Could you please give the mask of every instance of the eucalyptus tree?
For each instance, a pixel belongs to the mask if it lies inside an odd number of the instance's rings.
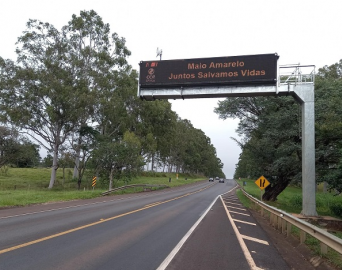
[[[2,89],[3,106],[6,116],[5,120],[15,125],[24,130],[35,139],[39,141],[41,145],[52,152],[54,158],[49,187],[52,188],[56,177],[58,149],[64,142],[74,127],[77,122],[77,111],[80,106],[78,96],[78,89],[77,85],[73,84],[72,71],[71,67],[68,61],[68,45],[63,34],[50,24],[30,19],[27,24],[27,28],[18,39],[16,52],[18,57],[16,66],[12,65],[12,71],[15,75],[5,88]]]
[[[177,116],[177,114],[171,110],[171,105],[168,101],[162,100],[163,101],[158,100],[153,102],[149,102],[143,101],[139,114],[140,121],[137,122],[139,128],[137,131],[137,135],[141,138],[142,146],[142,154],[145,158],[145,162],[151,162],[151,166],[152,172],[154,169],[156,156],[163,160],[163,157],[168,156],[169,152],[168,150],[171,139],[172,133],[175,127]]]
[[[170,172],[174,167],[176,172],[184,172],[204,174],[208,176],[213,175],[223,175],[222,170],[223,165],[221,161],[217,156],[215,147],[211,143],[210,138],[206,136],[202,130],[194,128],[189,120],[178,118],[174,128],[170,132],[170,139],[168,142],[168,157],[167,161]]]
[[[49,188],[52,188],[56,177],[58,151],[68,138],[78,131],[79,135],[78,146],[82,140],[80,133],[81,128],[92,122],[94,112],[98,111],[98,93],[103,90],[112,91],[115,87],[114,82],[118,72],[114,68],[125,66],[125,57],[130,53],[125,46],[125,40],[116,34],[109,35],[109,25],[103,23],[101,18],[93,11],[82,11],[80,16],[73,15],[72,20],[59,32],[53,25],[36,20],[29,20],[27,28],[17,42],[18,47],[16,51],[18,56],[17,65],[10,61],[1,59],[0,64],[0,71],[4,78],[5,82],[0,82],[1,90],[1,115],[3,120],[12,123],[24,130],[35,139],[44,147],[53,154],[53,162]],[[76,146],[76,154],[80,151],[80,147]]]
[[[81,130],[90,125],[95,121],[102,121],[94,113],[102,115],[104,98],[107,104],[111,94],[117,87],[117,82],[120,72],[126,72],[128,67],[126,57],[130,55],[130,51],[125,47],[125,39],[119,37],[117,33],[111,33],[109,24],[104,23],[101,17],[94,11],[81,11],[79,16],[73,15],[67,26],[63,27],[63,34],[68,41],[69,55],[75,81],[80,87],[82,91],[81,97],[84,98],[84,107],[79,112],[77,131],[73,135],[72,146],[75,151],[76,158],[75,162],[74,177],[77,177],[79,173],[79,160],[81,156],[83,140]]]
[[[99,129],[103,135],[110,135],[121,139],[126,131],[134,133],[139,139],[141,144],[141,156],[144,157],[145,163],[152,162],[152,169],[155,157],[162,157],[165,151],[164,150],[168,143],[171,131],[176,121],[176,113],[171,110],[171,105],[168,101],[164,101],[157,100],[153,102],[142,101],[136,94],[136,89],[138,82],[138,76],[135,70],[131,70],[127,65],[126,69],[122,69],[117,73],[115,87],[112,91],[102,91],[100,94],[100,104],[98,112],[96,115],[98,117]]]

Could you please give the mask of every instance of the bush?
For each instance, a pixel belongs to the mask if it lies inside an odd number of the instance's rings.
[[[290,204],[293,206],[298,207],[302,207],[302,196],[300,195],[295,195],[291,197],[290,200]]]
[[[337,216],[340,217],[342,217],[342,202],[335,202],[334,204],[330,204],[329,206],[331,213],[332,213]]]
[[[9,167],[5,165],[1,167],[0,168],[0,174],[5,176],[6,175],[7,176],[8,175]]]

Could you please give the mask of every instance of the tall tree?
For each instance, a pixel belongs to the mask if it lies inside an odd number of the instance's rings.
[[[0,72],[5,79],[0,81],[1,99],[0,103],[2,107],[1,113],[3,120],[14,124],[26,131],[43,146],[53,154],[53,163],[49,187],[52,188],[56,177],[58,151],[68,138],[78,131],[79,140],[76,146],[76,153],[79,153],[82,140],[80,131],[82,127],[87,125],[87,120],[92,119],[92,114],[96,109],[97,97],[99,92],[104,90],[111,91],[115,88],[114,82],[118,72],[114,68],[126,65],[125,58],[130,53],[125,46],[125,40],[121,38],[115,33],[110,36],[109,31],[109,25],[103,23],[101,18],[93,11],[82,11],[80,16],[73,15],[72,20],[60,32],[50,24],[31,19],[27,24],[27,29],[18,40],[17,45],[18,65],[14,65],[12,61],[0,59]]]
[[[66,56],[68,51],[67,44],[62,34],[49,23],[43,23],[36,20],[30,20],[27,24],[27,29],[18,40],[17,44],[18,66],[14,67],[15,71],[14,82],[5,89],[3,89],[3,95],[7,120],[25,130],[35,139],[41,138],[49,145],[47,146],[40,140],[41,144],[53,153],[54,159],[49,188],[52,188],[56,177],[58,148],[64,143],[66,138],[73,129],[77,119],[76,113],[79,104],[77,104],[77,87],[73,86],[70,66],[66,60]]]
[[[339,62],[329,66],[325,66],[318,71],[315,83],[315,88],[316,130],[316,154],[317,182],[326,181],[331,189],[338,190],[341,194],[342,190],[342,127],[342,108],[341,104],[342,96],[342,59]]]
[[[215,110],[221,118],[232,117],[236,117],[240,119],[238,133],[243,136],[240,146],[242,147],[242,151],[238,165],[244,165],[244,170],[237,168],[239,175],[235,174],[237,177],[250,175],[252,177],[257,177],[264,175],[272,184],[267,187],[263,196],[264,200],[274,201],[277,197],[288,185],[293,180],[301,177],[301,145],[300,116],[299,106],[292,97],[272,97],[266,98],[260,97],[258,98],[241,98],[227,99],[219,103],[219,107]],[[250,166],[253,165],[253,170]]]
[[[117,87],[116,83],[120,71],[128,69],[126,57],[130,55],[130,52],[125,45],[125,39],[119,37],[117,33],[110,34],[110,24],[105,24],[100,16],[93,10],[89,11],[81,11],[79,16],[73,15],[67,26],[63,27],[63,34],[67,40],[69,45],[69,51],[70,63],[72,67],[74,79],[79,84],[83,91],[82,97],[84,97],[84,109],[79,111],[78,128],[73,135],[74,144],[72,145],[76,156],[74,173],[74,177],[78,177],[79,167],[79,160],[81,157],[81,147],[83,139],[81,133],[82,128],[92,124],[96,120],[94,114],[99,110],[103,93],[109,93],[114,91]]]

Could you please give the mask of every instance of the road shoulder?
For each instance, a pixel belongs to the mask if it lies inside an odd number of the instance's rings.
[[[284,259],[293,270],[300,270],[304,269],[308,270],[312,269],[321,270],[331,270],[338,269],[329,265],[320,257],[314,255],[308,247],[304,244],[300,244],[299,240],[293,236],[287,237],[279,231],[272,226],[270,224],[267,218],[261,216],[260,213],[254,210],[250,209],[250,212],[261,227],[262,227],[272,243]]]

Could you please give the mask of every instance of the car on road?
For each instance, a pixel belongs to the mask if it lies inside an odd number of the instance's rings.
[[[219,183],[224,183],[225,182],[223,178],[220,178],[219,181]]]
[[[209,183],[210,181],[214,182],[214,180],[211,176],[211,178],[209,178]]]

